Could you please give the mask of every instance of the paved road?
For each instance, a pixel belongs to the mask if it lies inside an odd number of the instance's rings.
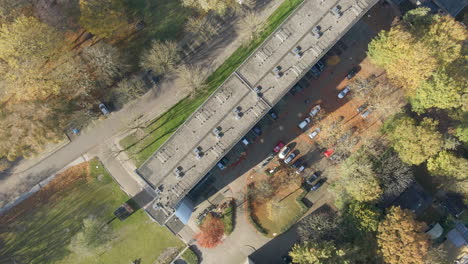
[[[129,121],[143,114],[145,119],[149,120],[155,118],[166,111],[183,98],[189,94],[189,90],[180,84],[180,80],[175,76],[170,79],[166,80],[157,87],[151,90],[134,104],[126,106],[125,108],[117,112],[112,113],[109,117],[104,120],[97,121],[95,125],[90,127],[74,140],[38,163],[26,169],[21,166],[9,176],[4,176],[0,177],[0,199],[3,204],[10,202],[39,182],[64,167],[69,163],[99,145],[107,145],[112,144],[112,137],[120,135],[127,130]],[[190,60],[190,63],[200,65],[206,68],[215,69],[242,44],[242,39],[239,35],[235,33],[235,27],[229,24],[225,30],[199,52],[195,59]],[[268,17],[277,7],[283,1],[279,0],[272,0],[270,1],[263,1],[262,9],[259,14],[264,18]],[[135,188],[131,186],[128,188]]]

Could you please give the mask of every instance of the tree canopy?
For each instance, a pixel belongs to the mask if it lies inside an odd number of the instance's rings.
[[[368,55],[373,62],[385,69],[390,79],[396,84],[403,87],[411,98],[411,102],[416,111],[420,112],[424,109],[434,107],[446,109],[461,106],[461,95],[467,91],[467,85],[464,79],[466,75],[466,68],[461,66],[461,61],[465,60],[462,48],[468,34],[465,27],[448,15],[431,14],[429,8],[418,8],[408,12],[400,23],[389,30],[381,32],[369,45]]]
[[[343,164],[341,167],[341,172],[342,176],[340,180],[340,184],[353,199],[357,201],[364,202],[376,201],[381,196],[382,192],[379,181],[376,174],[373,169],[373,165],[369,156],[362,151],[359,151],[350,156]]]
[[[403,162],[410,164],[418,165],[437,153],[441,150],[443,143],[442,136],[436,129],[438,122],[428,118],[424,118],[419,124],[413,119],[407,116],[398,116],[391,119],[386,122],[386,129],[388,132],[387,136],[390,140],[394,149],[395,149]]]
[[[353,221],[358,229],[364,232],[376,232],[379,224],[381,213],[377,208],[371,205],[364,203],[356,202],[352,202],[347,206],[346,212],[350,217]]]
[[[467,174],[468,170],[468,160],[464,158],[455,156],[454,154],[447,151],[441,151],[436,156],[429,159],[427,163],[427,166],[430,173],[437,176],[443,176],[450,177],[455,179],[462,180],[468,178]]]
[[[404,210],[399,207],[392,207],[389,210],[383,221],[379,224],[377,237],[380,250],[385,262],[389,264],[424,264],[425,258],[428,252],[429,244],[429,240],[428,235],[424,233],[426,228],[424,223],[416,221],[414,213],[408,210]]]
[[[159,42],[161,41],[153,41],[149,49],[142,53],[140,61],[140,67],[147,70],[151,70],[156,75],[161,75],[173,70],[179,58],[177,48],[177,44],[172,41]]]
[[[329,241],[322,242],[307,242],[300,244],[295,244],[289,254],[292,257],[293,263],[304,264],[333,264],[348,263],[346,260],[346,250],[339,249],[335,246],[333,242]]]
[[[223,223],[221,219],[212,215],[213,214],[208,214],[203,221],[200,227],[200,231],[195,237],[198,243],[202,247],[209,248],[213,248],[220,244],[224,233],[224,227]]]

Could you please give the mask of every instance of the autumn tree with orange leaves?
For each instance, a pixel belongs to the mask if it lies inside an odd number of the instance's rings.
[[[216,217],[209,213],[205,218],[203,222],[200,227],[201,232],[194,237],[197,239],[198,243],[201,247],[209,248],[213,248],[220,244],[224,233],[224,227],[223,223],[220,218]]]
[[[401,209],[400,207],[391,207],[385,218],[379,225],[377,238],[381,253],[385,262],[389,264],[424,264],[429,248],[429,242],[428,235],[424,233],[427,226],[423,223],[415,220],[415,214],[408,210]]]

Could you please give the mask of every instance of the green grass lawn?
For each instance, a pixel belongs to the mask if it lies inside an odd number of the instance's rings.
[[[0,256],[10,256],[20,263],[61,263],[65,264],[84,263],[88,264],[97,263],[128,263],[140,257],[143,263],[152,264],[166,247],[172,247],[183,248],[183,243],[166,229],[150,221],[143,211],[138,211],[123,222],[115,219],[111,224],[117,239],[112,240],[110,249],[102,255],[82,258],[72,254],[68,251],[67,246],[74,234],[80,230],[83,219],[91,215],[98,217],[106,222],[113,218],[113,211],[121,204],[129,198],[112,179],[97,159],[90,162],[90,176],[88,180],[81,178],[68,186],[57,188],[58,192],[53,192],[47,200],[39,199],[30,199],[25,201],[34,205],[33,209],[18,214],[16,218],[8,224],[8,232],[2,231],[0,238],[2,245],[0,249]],[[82,173],[87,173],[83,168]],[[66,176],[63,181],[67,180]]]
[[[132,13],[136,20],[143,20],[145,23],[145,28],[136,34],[128,38],[122,45],[128,54],[130,54],[135,63],[138,62],[139,55],[144,48],[148,47],[151,40],[177,40],[183,35],[185,22],[187,21],[188,17],[194,13],[194,11],[182,6],[181,1],[171,0],[133,0],[128,1],[129,13]]]
[[[258,224],[267,232],[266,236],[271,237],[275,236],[274,234],[278,235],[286,231],[306,212],[307,208],[299,200],[306,192],[302,189],[297,189],[290,195],[278,202],[272,200],[255,206],[253,212]]]
[[[137,167],[138,167],[158,149],[177,129],[218,87],[225,80],[231,75],[234,71],[284,20],[303,0],[285,0],[267,20],[263,29],[259,35],[247,45],[241,46],[212,74],[207,78],[208,88],[203,92],[198,94],[193,98],[185,98],[159,117],[151,122],[145,129],[146,135],[143,139],[139,140],[132,134],[121,140],[120,145],[125,148]]]

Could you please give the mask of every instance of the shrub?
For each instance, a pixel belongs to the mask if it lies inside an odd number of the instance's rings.
[[[194,237],[197,239],[198,243],[201,247],[209,248],[213,248],[220,244],[224,233],[224,227],[223,223],[220,218],[216,217],[209,213],[205,218],[203,222],[200,227],[201,232]]]
[[[182,255],[182,258],[189,264],[197,264],[199,263],[199,259],[198,256],[192,249],[188,248]]]

